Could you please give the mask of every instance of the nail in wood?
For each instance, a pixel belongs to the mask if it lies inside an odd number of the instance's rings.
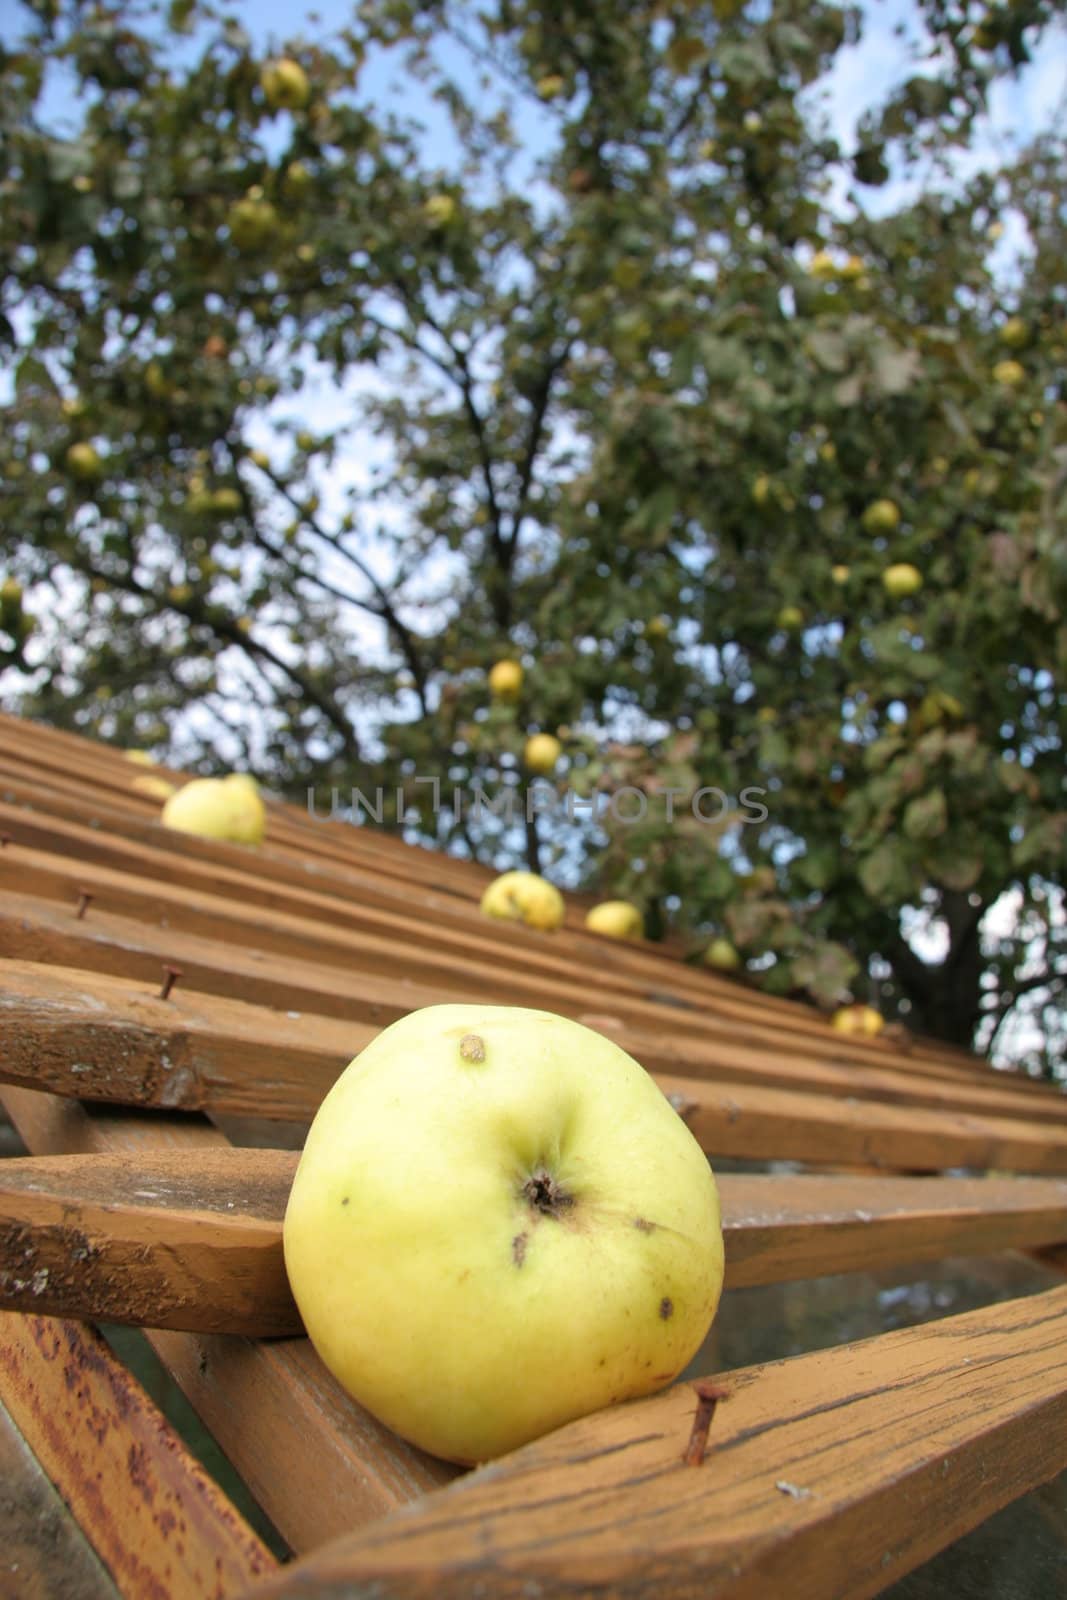
[[[76,920],[83,920],[87,910],[94,897],[90,891],[82,889],[79,892],[79,899],[76,914]]]
[[[166,964],[163,969],[164,977],[159,996],[162,1001],[168,999],[175,982],[182,977],[181,969]]]
[[[688,1466],[700,1466],[704,1460],[709,1430],[718,1401],[728,1398],[727,1390],[704,1381],[697,1381],[694,1386],[698,1402],[694,1417],[690,1438],[682,1462]]]

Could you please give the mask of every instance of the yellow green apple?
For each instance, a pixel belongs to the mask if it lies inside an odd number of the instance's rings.
[[[464,1463],[488,1461],[587,1413],[656,1391],[673,1380],[699,1349],[716,1311],[724,1273],[721,1220],[715,1179],[697,1142],[644,1069],[611,1040],[571,1020],[546,1012],[473,1003],[435,1006],[410,1014],[383,1031],[340,1075],[312,1122],[288,1201],[283,1230],[285,1264],[294,1297],[317,1354],[343,1387],[387,1427],[433,1455]]]
[[[453,220],[456,212],[456,201],[452,196],[445,193],[435,193],[428,197],[423,206],[423,214],[429,226],[435,228],[444,227]]]
[[[837,277],[838,271],[835,261],[829,251],[822,249],[813,256],[808,269],[810,275],[822,282],[829,282]]]
[[[781,607],[776,618],[776,624],[781,630],[794,631],[802,627],[804,622],[804,612],[797,606],[790,603]]]
[[[874,1008],[868,1005],[857,1003],[839,1008],[831,1017],[831,1028],[846,1035],[857,1035],[872,1038],[881,1032],[885,1024],[882,1015]]]
[[[557,98],[565,90],[565,79],[559,74],[546,74],[536,81],[535,88],[537,93],[540,98],[547,101]]]
[[[835,564],[831,570],[831,576],[835,584],[842,585],[848,582],[850,574],[850,569],[848,565],[844,564]]]
[[[522,666],[518,661],[506,659],[495,663],[489,673],[489,688],[492,696],[501,701],[512,702],[518,699],[522,689],[524,674]]]
[[[882,575],[882,584],[888,595],[895,599],[906,598],[918,592],[923,587],[923,576],[919,569],[910,563],[896,563],[886,568]]]
[[[80,481],[87,482],[94,481],[100,477],[102,469],[102,461],[95,447],[86,441],[79,441],[70,445],[65,456],[67,469],[73,477]]]
[[[281,225],[278,213],[272,202],[264,197],[257,187],[231,206],[227,215],[227,222],[232,240],[240,251],[253,251],[264,247],[278,235]]]
[[[641,939],[644,935],[644,922],[640,910],[630,902],[620,900],[604,901],[591,908],[585,918],[585,926],[588,930],[618,939]]]
[[[145,774],[135,777],[132,781],[130,787],[135,791],[156,799],[166,801],[176,793],[176,786],[163,778],[155,775]]]
[[[1004,387],[1015,388],[1024,382],[1026,375],[1025,370],[1019,362],[1013,359],[1006,359],[995,364],[992,369],[992,375],[995,382]]]
[[[169,828],[198,836],[257,846],[262,843],[265,834],[266,816],[263,802],[245,774],[235,774],[223,779],[195,779],[174,793],[164,807],[161,820]]]
[[[862,525],[867,532],[873,535],[886,535],[894,533],[900,527],[901,517],[900,510],[894,501],[885,498],[876,500],[866,507],[862,517]]]
[[[260,76],[260,82],[268,107],[272,110],[299,110],[305,108],[310,98],[310,84],[306,73],[299,63],[290,58],[284,57],[265,63]]]
[[[1026,322],[1021,316],[1013,315],[1002,324],[999,331],[999,337],[1002,343],[1013,349],[1023,348],[1027,343],[1029,338],[1029,330]]]
[[[552,734],[540,733],[531,736],[525,742],[523,755],[524,765],[530,772],[545,776],[550,775],[555,769],[562,753],[562,746],[559,739]]]
[[[704,953],[703,959],[706,964],[723,971],[732,971],[740,967],[742,958],[732,942],[724,936],[719,936],[711,940]]]
[[[539,875],[524,871],[512,871],[503,874],[494,880],[484,892],[480,904],[483,915],[502,920],[519,921],[531,927],[552,932],[562,924],[565,914],[564,900],[557,888]]]

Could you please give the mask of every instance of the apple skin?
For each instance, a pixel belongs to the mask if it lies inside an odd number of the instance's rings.
[[[481,899],[480,908],[483,914],[501,920],[520,921],[531,927],[546,931],[555,931],[562,923],[566,914],[563,898],[556,887],[537,874],[521,871],[513,871],[501,875],[488,886]]]
[[[658,1390],[675,1378],[700,1347],[715,1312],[722,1286],[723,1250],[717,1187],[704,1153],[648,1074],[612,1041],[570,1020],[541,1011],[473,1004],[430,1006],[388,1027],[352,1062],[327,1095],[310,1129],[288,1202],[283,1235],[288,1280],[314,1347],[341,1385],[384,1424],[425,1451],[464,1464],[484,1462],[591,1411]]]
[[[512,660],[500,660],[490,669],[488,681],[491,695],[498,700],[507,701],[516,701],[521,693],[524,677],[523,668],[519,662]]]
[[[585,926],[588,930],[611,937],[622,939],[640,939],[644,937],[644,924],[642,915],[638,908],[629,902],[620,900],[602,902],[590,909],[585,918]]]
[[[859,1035],[872,1038],[881,1032],[885,1024],[882,1015],[873,1007],[857,1003],[838,1008],[831,1019],[831,1027],[836,1031],[849,1035]]]
[[[882,575],[883,586],[889,596],[895,599],[906,598],[920,591],[923,585],[923,577],[919,569],[909,563],[898,563],[886,568]]]
[[[233,775],[224,779],[195,779],[181,788],[167,800],[160,818],[164,826],[201,837],[257,846],[263,842],[266,824],[265,807],[251,781],[244,775]]]
[[[524,764],[529,771],[547,777],[554,772],[562,753],[562,746],[558,738],[550,734],[542,733],[531,736],[525,743],[523,755]]]

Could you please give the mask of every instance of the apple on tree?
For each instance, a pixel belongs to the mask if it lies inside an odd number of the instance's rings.
[[[718,936],[709,943],[704,953],[703,959],[706,964],[723,971],[732,971],[738,969],[743,961],[732,941],[723,936]]]
[[[309,102],[311,90],[307,75],[302,66],[291,58],[284,57],[265,64],[261,72],[260,83],[268,106],[272,111],[285,110],[293,111],[305,108]]]
[[[65,458],[67,469],[73,477],[82,482],[92,482],[100,477],[102,470],[102,461],[95,447],[86,441],[77,441],[69,446]]]
[[[489,673],[489,689],[493,698],[506,702],[513,702],[517,700],[521,692],[524,676],[523,668],[518,661],[506,659],[495,663]]]
[[[699,1349],[717,1308],[723,1278],[723,1246],[716,1182],[700,1146],[647,1073],[613,1041],[573,1021],[541,1011],[471,1004],[435,1006],[410,1014],[383,1031],[347,1068],[325,1098],[309,1132],[288,1202],[283,1235],[288,1281],[315,1350],[343,1387],[385,1425],[432,1454],[463,1463],[484,1462],[589,1412],[656,1391],[673,1380]]]
[[[923,576],[917,567],[909,563],[897,563],[886,568],[882,575],[883,586],[890,597],[895,599],[906,598],[918,592],[923,587]]]
[[[525,741],[523,756],[524,764],[530,772],[547,777],[555,770],[562,753],[562,746],[559,739],[553,735],[545,733],[533,735]]]
[[[863,513],[862,522],[865,531],[873,535],[886,535],[894,533],[900,526],[901,516],[899,508],[894,501],[884,498],[872,502]]]

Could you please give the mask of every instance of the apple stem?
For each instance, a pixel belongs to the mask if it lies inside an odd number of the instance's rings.
[[[87,910],[94,897],[92,893],[85,889],[80,889],[78,904],[76,912],[76,920],[83,920]]]
[[[729,1391],[704,1381],[697,1381],[694,1386],[698,1401],[688,1445],[682,1459],[686,1466],[698,1466],[702,1464],[705,1456],[708,1434],[718,1401],[727,1399]]]
[[[171,965],[165,965],[163,969],[164,975],[163,982],[158,997],[162,1000],[167,1000],[176,981],[183,976],[182,970]]]

